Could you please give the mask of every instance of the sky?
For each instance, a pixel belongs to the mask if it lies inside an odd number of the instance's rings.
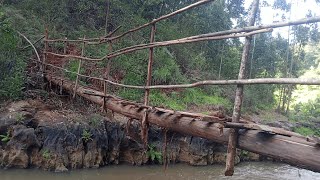
[[[314,16],[320,16],[320,5],[316,4],[315,0],[306,0],[306,2],[303,1],[305,0],[287,0],[287,2],[292,2],[291,18],[291,21],[305,18],[308,13],[308,10],[311,10]],[[276,21],[282,22],[281,17],[276,17],[277,11],[273,10],[272,7],[260,7],[261,9],[262,24],[270,24]],[[274,29],[274,34],[279,32],[283,37],[287,37],[288,31],[288,27],[283,27],[285,28],[280,28]],[[254,0],[245,0],[245,8],[248,8],[253,1]],[[274,0],[267,0],[269,4],[273,4]],[[290,12],[286,15],[289,16]]]

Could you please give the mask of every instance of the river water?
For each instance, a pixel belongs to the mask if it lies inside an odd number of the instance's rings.
[[[212,180],[225,180],[229,179],[234,180],[292,180],[296,179],[307,180],[320,180],[320,173],[316,173],[311,171],[296,168],[288,165],[269,162],[252,162],[248,163],[242,163],[236,166],[234,177],[223,177],[224,166],[220,165],[197,167],[179,164],[180,165],[170,165],[164,173],[162,166],[144,166],[140,167],[127,165],[109,166],[98,169],[78,170],[65,173],[56,173],[33,169],[25,170],[0,170],[0,180]]]

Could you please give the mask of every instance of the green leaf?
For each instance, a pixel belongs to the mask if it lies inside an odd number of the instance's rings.
[[[151,156],[151,160],[154,161],[156,156],[155,153],[152,153]]]

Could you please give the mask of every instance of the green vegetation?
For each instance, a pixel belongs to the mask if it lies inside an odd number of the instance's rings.
[[[221,105],[228,109],[232,109],[232,103],[227,99],[217,95],[207,93],[203,90],[202,90],[198,88],[196,89],[187,89],[180,92],[175,92],[175,91],[167,93],[162,93],[162,92],[158,90],[152,91],[151,92],[150,96],[151,104],[155,106],[164,106],[174,110],[184,110],[190,105],[194,105],[198,106],[205,105]]]
[[[102,118],[100,115],[96,114],[95,114],[91,116],[89,122],[90,125],[96,128],[98,127],[101,121],[101,117]]]
[[[0,66],[0,101],[7,99],[13,99],[13,100],[21,98],[21,93],[24,88],[25,72],[26,63],[24,61],[18,49],[18,45],[20,41],[17,34],[14,30],[4,12],[2,7],[0,7]]]
[[[300,127],[297,128],[296,129],[295,127],[294,132],[296,132],[302,135],[306,136],[315,135],[320,136],[320,130],[316,128]]]
[[[49,150],[45,149],[42,154],[42,156],[45,160],[49,160],[51,158],[51,154]]]
[[[92,137],[92,135],[90,131],[84,130],[83,131],[81,139],[85,142],[89,142],[87,141],[93,140]]]
[[[148,148],[147,155],[151,160],[153,163],[155,160],[159,163],[162,164],[162,153],[156,150],[155,146],[152,144],[147,146],[149,147]]]
[[[240,157],[245,158],[247,158],[249,155],[249,151],[244,150],[240,150]]]
[[[17,123],[20,124],[21,124],[24,119],[23,114],[19,113],[17,113],[15,117]]]
[[[10,133],[8,130],[6,135],[0,135],[1,141],[5,143],[8,143],[6,142],[10,141],[11,137],[10,139]]]

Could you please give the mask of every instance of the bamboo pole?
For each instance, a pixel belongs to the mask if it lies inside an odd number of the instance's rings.
[[[231,127],[230,131],[228,145],[227,154],[226,165],[225,176],[232,176],[234,172],[234,168],[236,152],[237,145],[238,139],[238,130]],[[232,118],[232,122],[237,124],[240,120],[241,112],[241,107],[243,99],[243,89],[244,89],[243,85],[237,85],[236,91],[236,95],[234,104],[234,108]],[[247,36],[246,38],[242,56],[239,73],[238,78],[239,79],[244,79],[245,77],[246,64],[248,60],[249,50],[250,52],[251,41],[252,37],[251,36]],[[259,0],[254,0],[252,6],[252,10],[250,15],[249,26],[253,26],[255,24],[255,20],[256,16],[259,6]]]
[[[79,77],[81,76],[79,76],[81,68],[82,62],[81,58],[79,61],[79,65],[77,71],[77,75],[75,84],[73,98],[77,97],[76,96],[76,92],[78,87],[79,81]],[[85,52],[85,44],[86,44],[84,40],[83,42],[81,54],[81,56],[83,56]],[[85,39],[85,36],[82,38]]]
[[[142,139],[146,148],[147,145],[148,137],[148,122],[147,124],[148,115],[147,110],[146,110],[142,119],[142,123],[141,128],[142,126],[141,135]],[[152,69],[154,54],[154,49],[152,46],[149,50],[149,54],[148,69],[147,75],[146,86],[150,86],[151,85],[152,75]],[[152,24],[152,25],[150,37],[150,43],[152,43],[155,41],[156,23]],[[149,89],[145,89],[144,104],[145,106],[149,105],[149,97],[150,91]]]

